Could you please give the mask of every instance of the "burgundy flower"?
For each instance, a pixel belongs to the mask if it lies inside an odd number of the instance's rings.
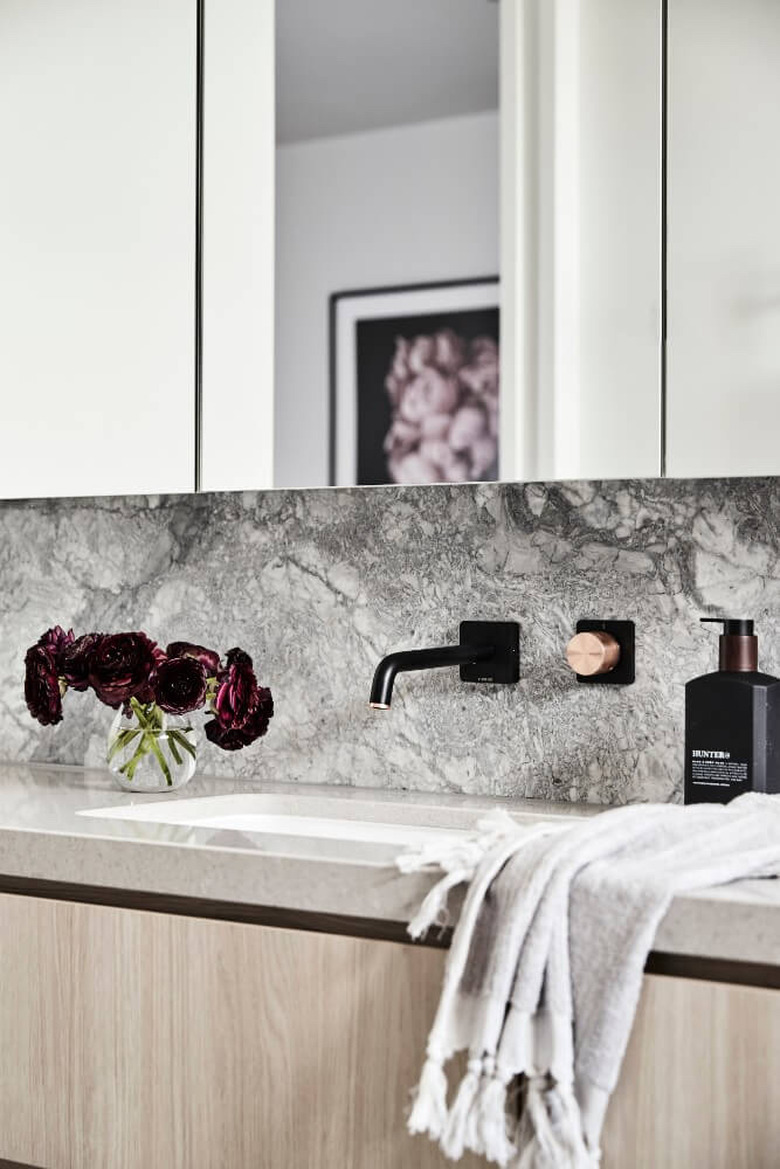
[[[224,750],[237,750],[249,745],[267,732],[270,720],[274,712],[273,702],[271,691],[264,687],[257,687],[252,707],[240,726],[225,726],[216,718],[209,721],[205,727],[206,736],[209,741]]]
[[[85,691],[89,685],[89,674],[92,657],[102,640],[103,635],[96,633],[89,633],[81,636],[74,641],[67,642],[59,653],[58,666],[60,675],[71,689],[78,691]]]
[[[166,659],[163,651],[142,632],[128,632],[103,636],[90,655],[88,680],[100,700],[106,704],[115,708],[135,697],[142,702],[154,701],[154,679],[157,668]]]
[[[155,682],[155,691],[156,701],[162,710],[172,714],[183,714],[200,708],[205,703],[207,686],[207,670],[203,663],[192,656],[181,656],[168,659],[158,666]]]
[[[50,653],[55,664],[60,668],[61,656],[65,649],[75,640],[72,628],[66,633],[59,624],[42,635],[37,644],[47,649]]]
[[[192,658],[200,662],[205,669],[208,677],[215,677],[220,671],[220,659],[219,654],[200,645],[184,642],[174,642],[167,646],[166,653],[169,658],[178,658],[183,657]]]
[[[258,688],[251,657],[239,648],[229,650],[226,656],[227,666],[217,674],[218,686],[213,708],[219,722],[224,728],[235,729],[240,727],[253,708]]]
[[[28,649],[25,659],[25,697],[29,713],[44,726],[58,724],[62,719],[62,703],[57,670],[52,651],[44,645],[39,644]]]
[[[208,740],[224,750],[238,750],[248,745],[266,733],[270,719],[273,715],[273,702],[270,690],[258,686],[251,658],[239,648],[234,648],[227,653],[227,666],[218,675],[218,688],[212,707],[216,717],[207,723],[205,729]]]

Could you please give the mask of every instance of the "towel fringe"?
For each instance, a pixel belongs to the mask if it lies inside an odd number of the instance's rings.
[[[502,839],[517,834],[517,823],[506,812],[500,810],[491,813],[477,821],[476,833],[455,842],[437,843],[427,843],[416,849],[408,849],[396,859],[396,865],[401,872],[409,873],[432,869],[439,869],[447,873],[457,869],[466,871],[468,881],[472,878],[477,867],[486,853]],[[527,835],[538,834],[532,829]]]
[[[476,1122],[477,1116],[475,1105],[480,1085],[481,1059],[476,1058],[469,1060],[467,1072],[462,1081],[450,1112],[446,1127],[441,1140],[441,1146],[446,1156],[457,1161],[467,1149],[476,1152],[481,1151]]]
[[[414,1092],[414,1099],[407,1123],[408,1130],[411,1134],[426,1133],[434,1140],[440,1140],[447,1121],[447,1078],[441,1061],[429,1055],[423,1066],[419,1083]]]
[[[503,1167],[507,1165],[512,1157],[518,1152],[510,1134],[507,1113],[507,1085],[496,1075],[484,1076],[475,1109],[478,1134],[482,1152],[487,1159]]]
[[[408,925],[407,931],[412,940],[418,940],[434,925],[444,928],[448,923],[447,899],[452,888],[471,879],[472,873],[465,869],[456,869],[446,875],[431,889],[424,899],[419,909]]]
[[[571,1084],[556,1083],[546,1093],[545,1100],[555,1138],[574,1169],[586,1169],[594,1163],[587,1147],[583,1133],[581,1112]]]
[[[559,1159],[559,1145],[554,1134],[546,1099],[548,1081],[546,1075],[533,1075],[527,1083],[525,1098],[525,1112],[533,1134],[532,1138],[520,1157],[517,1169],[568,1169],[567,1163]]]
[[[579,1109],[571,1086],[550,1083],[548,1076],[540,1075],[528,1080],[524,1116],[524,1136],[520,1143],[521,1150],[516,1169],[597,1169],[598,1163],[586,1147],[582,1133]]]

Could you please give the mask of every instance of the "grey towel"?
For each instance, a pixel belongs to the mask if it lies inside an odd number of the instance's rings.
[[[645,962],[659,923],[676,893],[744,878],[780,874],[780,797],[750,794],[726,806],[647,805],[616,809],[549,834],[515,825],[505,817],[480,835],[485,847],[479,860],[471,842],[470,864],[444,878],[444,887],[452,887],[454,874],[471,882],[449,955],[441,999],[428,1042],[427,1057],[409,1120],[410,1132],[428,1132],[455,1160],[468,1148],[502,1165],[528,1169],[587,1169],[598,1164],[600,1133],[610,1094],[615,1086],[635,1015]],[[470,1052],[467,1072],[451,1105],[447,1106],[445,1064],[458,1049]],[[523,1093],[520,1124],[515,1123],[509,1097],[519,1085]]]

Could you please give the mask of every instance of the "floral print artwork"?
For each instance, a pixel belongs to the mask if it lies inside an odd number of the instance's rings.
[[[467,342],[451,329],[442,329],[430,335],[418,335],[411,340],[398,336],[392,363],[384,384],[392,407],[391,423],[384,442],[389,480],[399,484],[492,480],[498,478],[498,422],[499,350],[495,339],[481,335]]]

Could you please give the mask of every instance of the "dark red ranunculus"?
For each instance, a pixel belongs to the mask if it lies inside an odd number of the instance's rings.
[[[66,648],[75,640],[72,628],[67,633],[58,625],[44,632],[37,644],[47,649],[50,653],[55,664],[60,672],[61,657]]]
[[[78,691],[85,691],[89,685],[89,674],[92,659],[104,635],[96,633],[89,633],[81,636],[74,641],[67,642],[61,650],[58,657],[58,667],[60,675],[71,689]]]
[[[163,651],[142,632],[128,632],[111,635],[103,635],[91,654],[88,679],[98,698],[107,705],[115,708],[127,702],[133,697],[144,703],[154,701],[154,681],[157,668],[166,659]]]
[[[155,699],[161,709],[172,714],[183,714],[200,708],[205,703],[207,686],[207,673],[203,663],[192,656],[182,656],[168,659],[159,665],[156,673],[155,686]]]
[[[28,649],[25,659],[25,683],[24,688],[26,703],[31,715],[43,725],[54,725],[62,721],[62,703],[57,669],[52,651],[44,645],[39,644]]]
[[[220,724],[227,729],[238,729],[253,708],[258,688],[251,657],[239,648],[235,648],[228,651],[226,656],[227,666],[217,674],[218,687],[213,706],[214,712]]]
[[[166,653],[169,658],[176,658],[185,657],[192,658],[200,662],[206,671],[208,677],[216,677],[220,670],[220,658],[218,653],[196,644],[184,642],[174,642],[167,646]]]
[[[206,736],[210,742],[224,750],[237,750],[249,745],[267,732],[270,720],[273,716],[274,710],[271,691],[264,687],[257,687],[255,693],[252,707],[238,726],[226,726],[216,718],[209,721],[205,727]]]
[[[227,666],[217,675],[218,687],[213,703],[215,718],[207,723],[205,729],[208,740],[224,750],[238,750],[248,745],[266,733],[270,719],[273,715],[273,702],[270,690],[258,685],[251,658],[239,648],[233,648],[227,654]]]

